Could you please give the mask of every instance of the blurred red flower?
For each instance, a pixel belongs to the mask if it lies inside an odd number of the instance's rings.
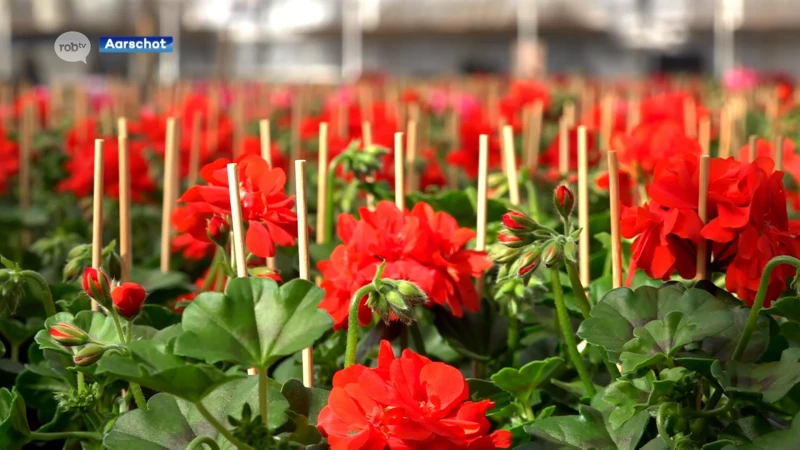
[[[513,435],[505,429],[489,433],[491,426],[485,414],[495,404],[488,400],[477,402],[469,401],[469,388],[460,370],[440,362],[434,362],[407,349],[396,359],[388,341],[381,341],[377,368],[372,369],[358,364],[340,371],[335,376],[328,404],[320,411],[318,427],[334,450],[342,450],[398,448],[413,449],[432,448],[446,450],[490,450],[510,447]]]
[[[553,168],[560,168],[560,152],[561,138],[558,133],[549,146],[540,157],[539,164],[543,164]],[[568,131],[569,159],[569,171],[576,171],[578,167],[578,127],[573,127]],[[596,138],[594,130],[587,130],[587,158],[588,166],[592,167],[598,164],[601,156],[596,144]]]
[[[5,193],[8,188],[8,183],[10,182],[11,178],[15,176],[19,169],[19,152],[17,144],[7,138],[4,130],[0,127],[0,161],[3,161],[0,164],[0,193]]]

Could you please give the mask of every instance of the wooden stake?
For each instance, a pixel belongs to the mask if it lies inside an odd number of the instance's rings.
[[[165,159],[165,169],[163,187],[164,193],[162,203],[162,221],[160,265],[160,269],[162,273],[166,273],[170,271],[171,217],[174,206],[173,198],[176,198],[177,177],[176,133],[176,120],[173,116],[167,119]]]
[[[610,148],[610,143],[612,131],[614,123],[614,116],[615,98],[609,93],[604,95],[601,101],[600,136],[600,150],[603,152],[607,152]]]
[[[324,222],[327,215],[327,206],[326,197],[328,185],[328,168],[329,164],[328,159],[328,123],[322,122],[319,128],[318,172],[317,195],[317,208],[316,241],[318,244],[325,243],[324,228]]]
[[[191,142],[189,165],[188,183],[189,187],[196,185],[199,177],[201,153],[201,137],[202,115],[197,111],[192,119]]]
[[[34,116],[33,105],[29,104],[24,107],[23,112],[19,153],[19,178],[20,206],[23,211],[27,211],[31,205],[31,156],[33,151],[34,121]],[[23,228],[21,236],[22,246],[26,248],[31,244],[31,234],[29,229]]]
[[[266,119],[259,120],[260,148],[261,146],[261,156],[270,166],[272,169],[273,163],[271,153],[271,142],[270,121]],[[320,134],[321,132],[323,123],[320,126]],[[327,124],[325,124],[326,128],[327,130]]]
[[[479,138],[479,164],[478,181],[476,238],[476,251],[486,251],[487,220],[487,204],[488,166],[489,136],[483,133]],[[485,288],[485,278],[481,276],[476,279],[476,289],[478,294],[478,298],[482,299]]]
[[[699,124],[699,134],[698,139],[700,144],[701,150],[701,155],[710,155],[710,122],[709,117],[701,117]]]
[[[404,186],[405,176],[404,171],[403,132],[396,132],[394,135],[394,161],[395,183],[395,204],[400,211],[404,211],[405,207],[405,190]]]
[[[454,151],[460,146],[460,137],[459,132],[460,128],[459,123],[459,117],[455,110],[451,110],[448,115],[448,133],[450,136],[450,140],[451,146],[449,151]],[[457,166],[452,164],[447,164],[447,178],[448,188],[452,190],[458,190],[459,184],[459,170]]]
[[[308,224],[305,182],[305,160],[297,160],[295,163],[295,173],[296,187],[295,191],[298,222],[298,244],[299,266],[299,278],[306,280],[310,280],[310,264],[307,222]],[[314,382],[313,357],[313,347],[308,347],[302,351],[303,383],[306,387],[313,387]]]
[[[520,200],[518,176],[516,164],[516,158],[514,146],[513,128],[509,125],[503,127],[503,147],[506,176],[507,178],[509,190],[509,198],[512,205],[520,205]]]
[[[619,177],[619,168],[617,154],[615,150],[609,150],[607,155],[609,175],[609,195],[611,224],[611,245],[612,267],[612,288],[617,288],[622,287],[623,282],[622,263],[622,254],[620,228],[621,218],[620,210]]]
[[[119,163],[119,212],[120,222],[119,227],[121,270],[121,282],[125,282],[130,281],[130,273],[132,266],[132,234],[130,210],[131,206],[130,169],[130,157],[129,152],[126,120],[123,116],[118,119],[118,141]]]
[[[578,209],[579,227],[582,229],[579,240],[579,267],[581,282],[583,286],[588,287],[591,282],[590,267],[590,243],[591,237],[589,227],[589,197],[588,162],[587,131],[585,125],[578,126]]]
[[[720,126],[719,149],[719,157],[724,159],[730,157],[731,133],[731,113],[727,105],[722,107],[720,118]]]
[[[709,155],[702,155],[700,161],[699,185],[698,212],[699,217],[702,223],[706,225],[708,218],[707,203],[708,195],[709,175],[710,159]],[[696,276],[697,280],[704,280],[708,279],[708,243],[706,239],[701,239],[697,249],[697,271]]]
[[[407,125],[406,146],[406,181],[405,186],[406,192],[413,192],[417,190],[417,177],[416,168],[417,146],[417,122],[410,119]]]
[[[302,105],[303,99],[302,92],[298,91],[295,95],[294,102],[292,106],[291,128],[292,132],[291,136],[290,159],[292,161],[296,161],[300,159],[301,145],[301,141],[300,126],[302,118]],[[290,187],[296,183],[292,183],[294,172],[290,171],[289,175]]]
[[[243,220],[239,184],[238,165],[235,163],[231,163],[227,164],[227,171],[229,190],[229,196],[231,208],[231,225],[233,233],[232,250],[238,278],[248,277],[246,258],[246,253],[244,237]]]
[[[748,161],[745,162],[751,163],[756,160],[757,155],[757,135],[750,135],[748,143]]]
[[[541,100],[536,100],[533,105],[530,119],[528,136],[525,141],[524,162],[524,167],[531,168],[534,172],[538,166],[539,153],[541,142],[541,135],[543,112],[543,104]]]
[[[93,203],[92,248],[92,267],[99,270],[102,266],[103,234],[103,204],[104,182],[104,141],[101,139],[96,139],[94,153],[94,182]],[[100,305],[92,298],[92,311],[100,311]]]
[[[775,137],[774,152],[775,171],[783,171],[783,162],[784,158],[783,143],[783,137],[779,134]]]
[[[569,172],[569,135],[567,118],[563,115],[559,123],[559,173],[562,179],[566,179]]]
[[[13,100],[13,96],[11,86],[5,85],[0,86],[0,109],[6,109],[6,111],[10,111]],[[11,128],[12,114],[5,114],[0,116],[0,120],[3,120],[0,124],[7,134]]]
[[[567,127],[568,129],[573,127],[576,123],[576,108],[574,102],[567,102],[564,106],[563,118],[565,118]]]

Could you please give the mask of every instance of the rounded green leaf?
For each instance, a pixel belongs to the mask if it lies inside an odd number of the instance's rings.
[[[710,371],[727,393],[760,396],[765,403],[774,403],[784,397],[800,380],[800,348],[791,348],[782,352],[781,361],[756,364],[752,363],[743,363],[736,361],[730,361],[724,366],[718,362],[713,363]]]
[[[28,442],[30,434],[30,429],[27,420],[25,403],[15,388],[11,391],[3,387],[0,391],[0,448],[8,450],[20,449]]]
[[[175,349],[178,354],[214,363],[224,361],[248,367],[269,367],[279,359],[310,346],[332,326],[332,321],[328,313],[317,307],[324,296],[324,291],[309,281],[297,279],[280,286],[272,280],[253,278],[237,278],[228,283],[224,294],[206,293],[200,295],[184,310],[182,322],[184,333],[176,339]]]
[[[527,404],[534,392],[547,380],[560,365],[564,363],[563,359],[559,357],[554,357],[541,361],[533,361],[518,369],[506,367],[491,376],[491,381],[500,388]]]
[[[550,441],[575,447],[585,450],[593,449],[600,450],[616,450],[617,447],[607,431],[600,412],[590,407],[580,406],[580,415],[574,416],[553,416],[535,422],[524,427],[526,432]]]

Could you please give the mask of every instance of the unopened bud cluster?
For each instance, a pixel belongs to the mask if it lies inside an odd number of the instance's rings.
[[[65,347],[83,347],[73,355],[73,362],[78,366],[88,366],[97,362],[109,348],[91,339],[87,332],[71,324],[65,323],[58,323],[48,330],[49,334],[53,340]]]
[[[113,310],[127,320],[132,321],[138,316],[142,309],[145,301],[146,291],[139,284],[131,282],[123,283],[111,290],[111,282],[108,277],[103,271],[91,267],[85,269],[82,281],[82,285],[85,293],[107,310]]]
[[[383,147],[374,145],[367,146],[363,149],[359,149],[359,143],[356,141],[350,145],[344,153],[340,155],[342,168],[346,172],[351,172],[355,174],[359,177],[365,177],[377,171],[382,167],[383,161],[383,157],[389,153],[389,150]]]
[[[556,267],[565,259],[575,261],[577,248],[576,243],[580,230],[576,230],[565,236],[550,228],[541,225],[528,215],[518,211],[510,211],[502,216],[502,229],[498,235],[498,243],[491,251],[490,255],[495,262],[501,265],[499,278],[528,278],[542,265],[548,268]],[[566,220],[571,213],[574,206],[574,194],[565,186],[560,186],[555,190],[553,199],[554,205],[561,216]]]
[[[380,279],[381,275],[385,266],[385,261],[378,269],[372,283],[377,289],[368,295],[367,305],[372,311],[380,316],[384,323],[389,324],[391,320],[396,319],[408,325],[416,320],[413,311],[414,306],[427,304],[428,298],[425,292],[414,283],[406,280]]]
[[[63,270],[63,281],[68,282],[76,280],[84,273],[85,269],[91,265],[92,259],[92,248],[91,244],[82,244],[73,248],[67,255],[67,263]],[[102,265],[105,272],[113,278],[119,278],[121,275],[121,257],[114,251],[117,242],[113,241],[102,250]]]

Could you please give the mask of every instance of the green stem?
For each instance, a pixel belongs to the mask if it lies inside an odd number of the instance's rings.
[[[128,321],[127,323],[126,332],[126,338],[125,343],[129,343],[132,341],[133,335],[133,326],[134,326],[132,321]]]
[[[12,361],[17,362],[19,361],[20,348],[20,344],[14,343],[13,342],[10,346],[10,357]]]
[[[427,354],[425,345],[425,341],[421,333],[420,327],[418,322],[408,327],[410,333],[418,354],[423,355],[423,356]]]
[[[267,371],[265,367],[263,367],[258,369],[258,377],[259,399],[259,412],[261,416],[263,425],[268,429],[268,384]]]
[[[534,220],[538,222],[540,221],[539,214],[538,200],[534,186],[532,182],[529,181],[525,183],[525,186],[528,198],[528,205],[531,215]]]
[[[129,386],[132,393],[138,409],[144,410],[148,409],[146,401],[140,386],[138,384],[131,382]]]
[[[360,301],[363,297],[377,291],[376,287],[371,283],[360,288],[354,295],[351,300],[348,320],[347,341],[346,345],[345,368],[346,368],[356,363],[356,352],[358,341],[358,330],[359,326],[358,319],[358,312]]]
[[[666,429],[666,416],[667,410],[670,406],[670,403],[662,403],[659,408],[657,414],[656,421],[658,433],[661,438],[670,448],[674,448],[674,443],[669,435],[668,431]]]
[[[734,404],[733,400],[729,399],[724,405],[718,408],[709,410],[701,410],[687,411],[687,415],[694,417],[713,417],[719,415],[724,414],[731,410]]]
[[[573,365],[574,365],[583,384],[588,396],[593,397],[596,393],[594,385],[578,350],[574,335],[570,324],[562,287],[559,278],[559,272],[557,267],[550,268],[551,281],[558,320],[566,343],[568,353]]]
[[[83,393],[85,390],[85,380],[84,373],[80,372],[77,372],[77,388],[79,393]]]
[[[33,282],[39,285],[43,294],[42,300],[46,315],[50,317],[56,314],[56,309],[52,294],[48,284],[40,274],[34,271],[28,270],[22,270],[20,275]]]
[[[508,325],[507,346],[513,358],[519,341],[519,320],[516,314],[508,314],[508,321],[509,319]]]
[[[130,382],[130,390],[132,393],[138,409],[147,410],[147,404],[140,386],[136,383]],[[123,344],[129,342],[123,330],[118,313],[113,306],[107,309],[112,318],[120,340]],[[128,323],[129,329],[132,329],[132,324]]]
[[[213,450],[220,450],[220,448],[216,442],[211,438],[207,436],[199,436],[192,440],[186,448],[186,450],[190,450],[201,449],[201,446],[205,444]]]
[[[30,433],[30,439],[37,441],[48,441],[59,440],[74,439],[91,440],[102,441],[103,437],[100,433],[78,431],[56,432],[37,432],[35,431]]]
[[[742,356],[756,326],[759,312],[763,307],[766,297],[771,274],[774,268],[782,264],[792,265],[796,270],[800,270],[800,260],[790,256],[777,256],[769,261],[763,270],[762,275],[757,294],[750,312],[746,326],[738,342],[732,357],[732,361],[739,361]]]
[[[523,414],[528,421],[533,422],[535,419],[535,415],[533,411],[532,407],[529,402],[526,402],[523,406]]]
[[[591,305],[586,293],[586,291],[580,280],[578,270],[575,263],[567,260],[566,265],[570,281],[581,309],[584,319],[588,319],[590,315]],[[612,363],[605,348],[597,346],[598,349],[604,362],[606,368],[611,376],[612,380],[616,380],[620,375],[619,371],[616,365]]]
[[[202,400],[194,403],[197,409],[210,425],[211,425],[232,444],[241,450],[253,450],[253,448],[234,437],[232,433],[219,422],[206,408],[202,403]]]
[[[211,288],[215,281],[222,262],[225,250],[217,245],[215,254],[212,260],[211,265],[207,274],[200,292],[207,292]]]

